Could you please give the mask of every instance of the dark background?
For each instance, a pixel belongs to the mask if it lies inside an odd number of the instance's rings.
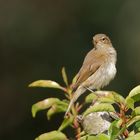
[[[32,1],[26,0],[4,0],[0,2],[0,60],[1,64],[0,71],[0,105],[1,109],[0,114],[0,140],[31,140],[40,134],[58,128],[58,126],[61,122],[62,116],[54,117],[49,123],[47,120],[44,112],[38,113],[35,119],[32,118],[30,109],[32,104],[45,98],[55,96],[62,96],[61,92],[48,89],[41,89],[37,88],[33,89],[28,89],[28,84],[39,79],[49,79],[57,81],[63,84],[62,82],[60,73],[62,66],[66,67],[70,79],[77,73],[87,52],[93,47],[91,42],[92,40],[92,36],[97,33],[105,33],[110,36],[112,42],[118,53],[117,74],[115,78],[106,89],[117,91],[127,97],[128,92],[134,87],[139,84],[140,78],[140,34],[140,0],[118,0],[114,1],[110,0],[105,1],[101,0],[46,0],[41,1],[37,0]]]

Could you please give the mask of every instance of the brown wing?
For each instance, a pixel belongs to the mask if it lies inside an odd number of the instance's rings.
[[[105,59],[105,55],[102,54],[104,53],[97,51],[99,50],[92,49],[86,56],[84,60],[83,64],[80,70],[77,75],[77,80],[74,86],[73,86],[75,90],[82,82],[83,82],[93,74],[95,73],[93,72],[97,72],[96,71],[103,63]]]

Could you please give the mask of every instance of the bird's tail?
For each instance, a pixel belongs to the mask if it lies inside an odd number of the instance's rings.
[[[79,86],[75,92],[74,92],[72,100],[70,102],[66,112],[65,115],[66,116],[70,110],[72,106],[76,101],[79,97],[81,95],[86,91],[86,88],[82,87],[84,86]]]

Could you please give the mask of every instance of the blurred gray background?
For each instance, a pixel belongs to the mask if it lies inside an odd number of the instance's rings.
[[[4,0],[0,2],[0,57],[1,65],[0,72],[0,105],[1,109],[0,114],[0,140],[31,140],[40,134],[58,128],[63,116],[59,115],[54,117],[49,123],[46,118],[45,113],[40,112],[35,119],[32,118],[30,109],[32,104],[45,98],[54,96],[63,97],[60,91],[56,91],[48,89],[41,89],[37,88],[33,89],[28,89],[28,84],[39,79],[49,79],[57,81],[63,84],[60,73],[62,66],[65,66],[70,79],[77,73],[87,52],[93,47],[91,42],[92,40],[92,36],[97,33],[105,33],[110,36],[112,42],[118,53],[117,71],[117,75],[115,78],[106,89],[109,90],[114,90],[126,96],[132,88],[139,84],[140,78],[140,22],[140,0],[118,0],[114,1],[110,0],[102,1],[104,0],[50,0],[42,1],[36,0],[32,1],[26,0]]]

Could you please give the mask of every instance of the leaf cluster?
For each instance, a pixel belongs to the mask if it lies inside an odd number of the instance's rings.
[[[112,91],[96,91],[88,94],[85,99],[83,103],[75,103],[72,107],[71,111],[67,117],[66,116],[58,129],[48,132],[37,137],[35,140],[69,140],[67,134],[64,134],[63,130],[68,127],[72,127],[76,132],[75,139],[80,140],[117,140],[115,139],[122,140],[124,139],[129,140],[139,140],[140,134],[140,106],[135,104],[140,101],[140,85],[134,88],[129,92],[127,97],[125,98],[120,94],[116,92]],[[39,80],[31,83],[28,87],[37,87],[57,89],[62,91],[65,97],[63,100],[55,97],[48,98],[38,102],[32,105],[32,116],[35,117],[38,112],[42,110],[46,110],[48,120],[50,120],[53,115],[59,113],[65,113],[72,97],[73,92],[71,87],[75,83],[76,77],[74,77],[70,85],[69,83],[66,72],[63,66],[62,71],[62,76],[65,86],[63,86],[58,83],[54,81],[48,80]],[[108,114],[108,117],[112,119],[108,120],[104,119],[101,114]],[[81,112],[81,108],[84,106],[88,106],[88,107]],[[95,129],[98,130],[96,134],[94,133]],[[103,127],[107,124],[110,124],[106,127]],[[93,123],[89,122],[92,120]],[[79,120],[80,117],[80,122]]]

